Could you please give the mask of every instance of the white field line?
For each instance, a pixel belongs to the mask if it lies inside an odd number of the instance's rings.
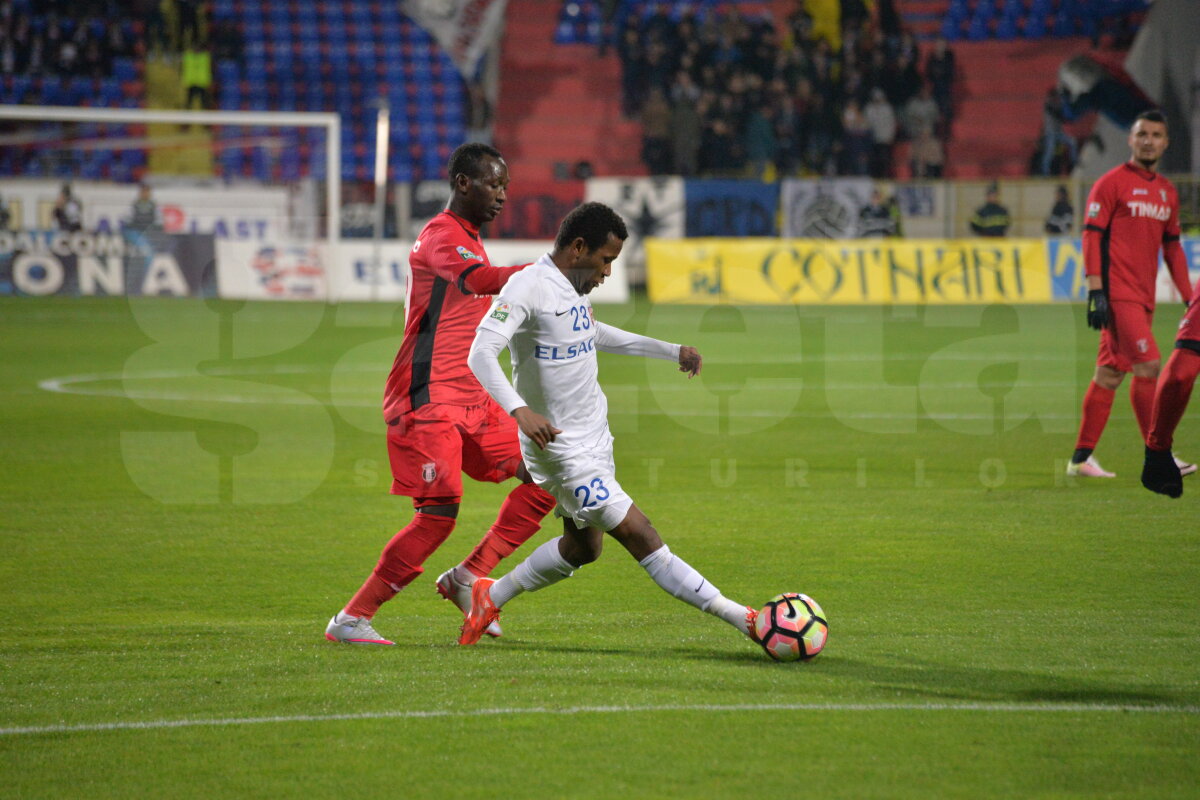
[[[263,394],[215,393],[89,386],[95,383],[107,381],[167,381],[200,377],[242,377],[305,374],[324,374],[330,368],[307,366],[280,366],[247,368],[225,367],[200,373],[193,371],[159,371],[129,375],[121,373],[99,373],[64,376],[39,381],[38,388],[53,393],[109,397],[160,402],[293,405],[323,405],[322,401],[296,390],[281,387],[281,394],[272,392],[265,385]],[[711,393],[752,391],[756,395],[766,392],[802,392],[806,384],[803,380],[775,379],[748,379],[747,384],[706,384],[705,389]],[[838,419],[896,419],[960,420],[993,419],[993,414],[883,413],[838,411]],[[1010,388],[1010,383],[982,383],[966,381],[939,383],[924,382],[919,387],[928,390],[981,390]],[[376,408],[380,400],[356,394],[349,398],[335,397],[328,404],[343,408]],[[873,382],[853,383],[832,382],[820,385],[827,391],[867,391],[892,386]],[[711,409],[672,409],[668,414],[680,417],[712,417],[722,413]],[[1056,389],[1077,388],[1077,381],[1021,383],[1022,388]],[[773,410],[739,409],[737,416],[778,418],[780,412]],[[697,391],[693,386],[653,386],[653,394]],[[786,416],[800,418],[828,418],[833,414],[790,413]],[[1074,419],[1076,415],[1040,415],[1041,420]],[[638,413],[630,410],[610,409],[610,415],[625,415]],[[374,368],[363,368],[338,372],[379,372]],[[624,386],[610,386],[610,391],[620,391]]]
[[[816,704],[735,704],[582,706],[559,708],[534,707],[490,708],[459,710],[402,710],[337,714],[289,715],[259,717],[155,720],[66,725],[0,727],[0,736],[12,736],[88,732],[234,726],[275,723],[311,723],[356,720],[459,718],[523,715],[568,716],[586,714],[615,714],[681,712],[689,713],[774,712],[972,712],[995,713],[1093,713],[1200,714],[1200,706],[1066,703],[817,703]]]

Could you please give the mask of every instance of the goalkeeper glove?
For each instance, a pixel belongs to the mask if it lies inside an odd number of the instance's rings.
[[[1101,330],[1109,326],[1110,318],[1110,309],[1108,300],[1103,290],[1090,290],[1088,294],[1087,307],[1087,322],[1090,328]]]

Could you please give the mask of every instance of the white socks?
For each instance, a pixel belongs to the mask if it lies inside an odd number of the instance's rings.
[[[726,598],[710,583],[691,566],[671,552],[666,544],[638,563],[662,589],[673,596],[725,621],[744,633],[748,633],[746,607]],[[490,588],[491,601],[499,608],[520,593],[536,591],[571,576],[574,568],[559,553],[559,536],[540,546],[508,574],[496,581]]]
[[[499,608],[514,597],[525,591],[536,591],[573,575],[573,567],[559,554],[559,542],[562,537],[556,537],[540,546],[508,574],[496,581],[490,588],[491,601]]]
[[[746,618],[746,607],[727,599],[710,583],[692,567],[670,551],[668,545],[664,545],[639,562],[655,582],[666,592],[733,625],[744,633],[748,633]]]

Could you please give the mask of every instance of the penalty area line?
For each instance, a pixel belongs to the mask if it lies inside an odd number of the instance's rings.
[[[429,710],[387,711],[335,714],[284,715],[256,717],[130,721],[86,724],[0,727],[0,736],[14,736],[65,733],[156,730],[181,728],[234,726],[279,723],[309,723],[366,720],[414,719],[527,715],[568,716],[572,715],[677,712],[726,713],[733,712],[889,712],[1083,713],[1200,714],[1200,705],[1163,705],[1059,703],[797,703],[791,704],[698,704],[583,706],[556,708],[538,707],[490,708],[459,710]]]

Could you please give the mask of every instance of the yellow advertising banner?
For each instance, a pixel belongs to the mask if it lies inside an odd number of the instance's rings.
[[[1044,239],[830,240],[757,238],[750,239],[712,239],[646,240],[647,281],[650,298],[655,302],[697,304],[929,304],[1038,303],[1051,301],[1051,285]]]

